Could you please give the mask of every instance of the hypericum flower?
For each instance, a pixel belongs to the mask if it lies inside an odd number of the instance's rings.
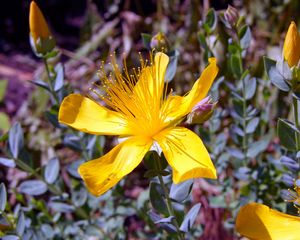
[[[285,39],[283,48],[283,52],[284,58],[288,63],[289,67],[292,67],[297,65],[299,61],[300,57],[300,38],[298,30],[296,25],[294,21],[292,21],[290,25],[287,33]]]
[[[252,240],[299,240],[300,236],[300,217],[298,217],[282,213],[271,209],[267,206],[262,204],[254,203],[249,203],[241,208],[238,214],[236,222],[236,230],[242,235]]]
[[[163,53],[157,53],[148,66],[147,61],[141,60],[141,68],[133,69],[133,73],[129,74],[125,63],[123,76],[114,59],[111,63],[112,71],[108,76],[104,70],[104,65],[100,69],[100,79],[102,84],[94,89],[94,94],[99,96],[98,102],[96,97],[85,97],[79,94],[71,94],[64,99],[59,110],[59,121],[84,132],[95,134],[112,135],[117,135],[128,138],[115,147],[107,154],[97,159],[82,164],[78,170],[90,192],[96,195],[101,195],[120,181],[126,175],[132,171],[142,160],[144,156],[153,144],[159,144],[168,162],[173,169],[173,181],[177,183],[192,178],[203,177],[216,178],[216,170],[204,145],[199,137],[194,133],[186,128],[177,126],[200,100],[205,97],[218,72],[218,69],[215,58],[211,58],[209,66],[204,70],[201,76],[195,83],[190,92],[183,97],[167,95],[164,86],[164,80],[169,57]],[[109,108],[103,106],[98,103],[104,101]]]
[[[42,13],[37,5],[33,0],[30,5],[29,22],[30,33],[31,37],[32,45],[33,46],[35,51],[40,54],[45,54],[45,53],[50,51],[54,48],[55,44],[55,41],[49,29],[45,19]]]

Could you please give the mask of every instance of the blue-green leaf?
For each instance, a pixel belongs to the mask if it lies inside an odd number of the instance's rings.
[[[193,184],[193,180],[191,179],[178,184],[175,184],[173,183],[170,190],[170,198],[177,202],[183,202],[189,195],[192,189]]]
[[[0,165],[6,166],[7,167],[14,168],[16,165],[13,159],[3,158],[5,157],[0,157]]]
[[[19,187],[19,191],[22,193],[29,194],[27,195],[37,196],[43,194],[47,191],[47,186],[43,181],[37,180],[28,180],[23,182],[22,182]]]
[[[175,50],[173,54],[170,56],[169,57],[169,63],[166,70],[165,76],[165,80],[166,82],[170,82],[174,77],[176,73],[177,68],[177,64],[179,55],[179,51],[177,50]]]
[[[199,203],[195,205],[189,210],[189,211],[185,217],[180,227],[180,230],[187,233],[189,232],[191,228],[194,223],[199,212],[201,207],[201,204]]]
[[[252,119],[248,122],[246,129],[246,132],[249,134],[254,132],[256,129],[259,123],[259,119],[260,118],[256,117]]]
[[[9,131],[9,147],[10,151],[14,158],[17,158],[21,149],[23,148],[24,142],[24,138],[23,131],[21,127],[20,123],[15,123]]]
[[[63,87],[64,83],[64,69],[62,64],[60,63],[55,66],[55,68],[56,76],[54,84],[54,91],[58,91]]]
[[[239,33],[240,43],[242,49],[247,49],[250,45],[251,40],[252,36],[251,31],[249,26],[246,25],[242,27]]]
[[[23,212],[21,211],[18,218],[16,229],[16,233],[20,236],[22,236],[24,232],[25,228],[25,217]]]
[[[0,212],[3,212],[5,210],[7,199],[7,195],[6,188],[3,182],[2,184],[1,182],[0,187]]]
[[[49,202],[50,209],[51,207],[54,211],[58,212],[67,213],[73,212],[75,209],[75,207],[71,205],[65,203],[57,202],[52,202],[50,204]]]
[[[58,176],[60,167],[58,158],[52,158],[47,164],[45,168],[44,177],[47,183],[51,184],[54,183]]]

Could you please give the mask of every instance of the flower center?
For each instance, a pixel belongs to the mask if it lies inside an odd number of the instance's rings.
[[[100,67],[99,74],[101,84],[94,83],[94,87],[90,89],[92,94],[90,97],[98,102],[100,101],[105,103],[111,109],[120,113],[128,122],[128,127],[132,128],[133,135],[143,135],[151,137],[165,127],[165,117],[161,107],[166,95],[163,91],[164,87],[164,81],[160,82],[159,79],[164,79],[164,72],[159,72],[158,70],[159,66],[155,65],[152,56],[150,62],[148,60],[144,60],[140,53],[140,67],[134,68],[129,72],[125,60],[123,62],[123,67],[122,71],[117,63],[114,55],[111,55],[111,62],[108,64],[111,66],[111,70],[108,75],[104,68],[104,63],[103,61]]]

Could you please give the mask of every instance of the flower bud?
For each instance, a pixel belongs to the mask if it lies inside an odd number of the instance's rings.
[[[212,103],[212,100],[210,96],[208,96],[202,100],[194,106],[191,112],[187,117],[187,123],[190,124],[198,124],[202,123],[206,121],[211,117],[216,106],[216,103]]]
[[[291,175],[287,174],[283,174],[281,180],[286,186],[291,187],[295,184],[294,183],[295,180]]]
[[[293,171],[298,171],[299,169],[299,164],[294,160],[286,156],[282,156],[280,160],[281,163],[290,170]]]
[[[165,35],[161,32],[159,32],[159,33],[152,37],[150,44],[151,49],[155,48],[156,50],[161,51],[167,52],[169,49],[169,44],[168,40]]]
[[[224,15],[225,20],[228,25],[228,26],[232,27],[236,26],[237,23],[239,19],[239,15],[238,10],[230,5],[228,5],[228,7],[225,12]]]
[[[289,67],[292,67],[298,64],[300,57],[300,37],[295,22],[292,21],[290,25],[287,33],[285,39],[283,48],[283,52],[284,58],[288,63]]]
[[[31,45],[34,51],[38,56],[40,55],[44,55],[52,50],[55,46],[55,41],[49,30],[48,26],[42,13],[37,5],[33,0],[30,5],[29,23],[30,33],[30,39]]]

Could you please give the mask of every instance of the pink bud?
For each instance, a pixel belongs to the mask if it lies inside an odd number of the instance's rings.
[[[211,97],[209,96],[203,99],[194,106],[191,112],[187,117],[187,123],[190,124],[197,124],[202,123],[208,120],[212,115],[217,103],[213,103]]]

